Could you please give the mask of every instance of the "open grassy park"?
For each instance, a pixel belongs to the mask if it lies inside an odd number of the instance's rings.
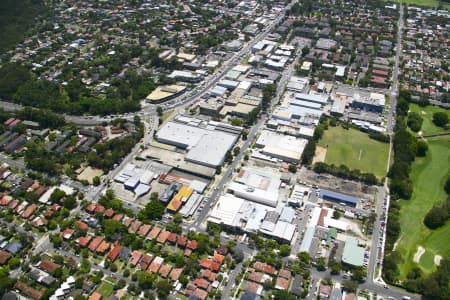
[[[431,7],[437,7],[439,3],[438,4],[438,0],[397,0],[393,2],[401,3],[409,5],[413,5]]]
[[[343,164],[347,166],[351,169],[358,169],[363,172],[372,173],[378,177],[382,177],[386,175],[387,162],[389,149],[389,144],[380,142],[369,138],[367,134],[354,129],[347,130],[339,126],[335,127],[330,126],[328,130],[325,131],[323,136],[318,145],[327,149],[326,150],[325,163],[339,165]]]
[[[429,105],[425,107],[421,107],[416,104],[410,104],[409,107],[410,111],[418,113],[423,119],[423,122],[421,130],[424,136],[443,133],[450,133],[450,129],[441,128],[437,126],[432,122],[433,114],[437,112],[445,112],[449,115],[449,110],[444,109],[437,106]]]
[[[401,232],[400,237],[396,246],[396,250],[403,256],[404,262],[399,265],[401,273],[400,278],[404,279],[409,270],[415,265],[414,260],[415,255],[419,246],[423,247],[425,251],[420,257],[415,257],[419,260],[419,265],[425,273],[429,273],[435,269],[435,255],[443,256],[450,253],[450,223],[436,230],[429,230],[423,223],[424,217],[432,206],[437,202],[444,200],[447,196],[443,188],[445,181],[450,171],[450,137],[441,137],[440,139],[428,139],[429,151],[426,157],[416,159],[412,166],[411,176],[414,186],[413,197],[409,200],[401,200],[400,222],[401,226]]]

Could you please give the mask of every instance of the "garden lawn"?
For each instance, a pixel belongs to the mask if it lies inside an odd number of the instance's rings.
[[[429,150],[426,157],[416,159],[412,166],[411,176],[414,186],[414,191],[411,200],[401,200],[400,222],[401,228],[400,238],[397,245],[396,250],[403,256],[404,262],[398,265],[401,273],[400,278],[404,280],[407,274],[415,264],[413,258],[419,245],[425,248],[425,252],[421,257],[419,265],[425,273],[431,272],[435,269],[434,260],[434,255],[441,255],[450,254],[450,221],[446,225],[436,230],[429,230],[423,223],[423,219],[431,207],[436,203],[442,201],[447,197],[443,187],[450,170],[450,137],[428,140]]]
[[[347,130],[339,126],[335,127],[329,126],[329,129],[325,131],[323,136],[318,145],[327,148],[325,160],[326,164],[332,164],[339,165],[343,164],[352,169],[358,169],[363,172],[372,173],[378,177],[382,177],[386,175],[387,162],[389,149],[389,144],[380,142],[369,138],[368,134],[367,134],[355,129],[351,129]]]
[[[104,281],[97,290],[104,298],[109,297],[113,292],[114,288],[112,284],[106,281]]]
[[[432,122],[433,114],[436,112],[444,112],[450,115],[450,111],[440,107],[436,106],[429,105],[425,107],[420,107],[419,105],[410,103],[409,107],[411,112],[415,112],[419,114],[423,118],[423,122],[421,130],[424,136],[435,134],[444,133],[450,133],[450,129],[445,129],[437,126]]]

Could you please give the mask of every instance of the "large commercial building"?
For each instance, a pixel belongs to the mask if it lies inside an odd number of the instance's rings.
[[[351,266],[358,267],[362,266],[364,262],[364,248],[358,245],[358,240],[355,238],[351,237],[347,237],[344,248],[342,257],[342,261],[343,263]]]
[[[307,143],[306,139],[297,138],[293,136],[286,135],[277,133],[273,131],[263,130],[256,143],[256,146],[261,149],[260,152],[265,155],[282,160],[289,163],[299,163],[304,149]]]
[[[352,107],[363,110],[372,112],[381,113],[383,112],[385,104],[385,95],[377,93],[372,93],[367,97],[362,97],[358,95],[360,94],[355,94],[353,99],[352,106]]]
[[[162,126],[155,136],[156,140],[162,143],[168,144],[187,151],[185,158],[186,161],[214,168],[223,164],[227,151],[231,150],[237,140],[238,135],[231,131],[226,128],[223,130],[218,127],[210,126],[203,124],[201,120],[192,120],[187,123],[175,122],[171,121]]]
[[[186,91],[186,87],[181,85],[168,85],[164,86],[159,86],[146,97],[146,100],[150,102],[155,104],[164,102],[174,98],[178,96]]]
[[[208,221],[220,225],[229,230],[239,233],[243,233],[260,232],[281,242],[291,242],[296,232],[296,226],[285,219],[289,219],[288,213],[282,213],[283,218],[272,208],[261,204],[248,201],[230,194],[227,194],[220,197],[216,204],[213,208],[209,216]]]
[[[358,198],[343,194],[327,190],[321,190],[318,196],[324,200],[332,202],[343,203],[350,206],[356,207],[359,202]]]

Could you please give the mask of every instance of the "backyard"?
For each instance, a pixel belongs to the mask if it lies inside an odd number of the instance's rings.
[[[409,200],[401,200],[401,210],[400,215],[401,233],[395,249],[402,254],[404,261],[399,267],[401,272],[400,278],[404,279],[409,271],[414,265],[415,259],[424,272],[429,273],[435,269],[435,261],[438,255],[442,256],[450,254],[450,223],[436,230],[429,230],[423,223],[424,217],[432,206],[437,202],[444,200],[447,197],[443,187],[450,170],[450,138],[446,137],[447,138],[433,139],[428,140],[429,150],[426,157],[422,158],[417,158],[412,167],[411,176],[414,186],[413,197]],[[420,246],[421,251],[417,252]]]
[[[339,165],[343,164],[352,169],[358,169],[363,172],[372,173],[378,177],[382,177],[386,175],[387,162],[389,149],[389,144],[380,142],[369,138],[367,134],[355,129],[351,129],[347,130],[339,126],[335,127],[330,126],[328,130],[325,131],[323,136],[318,145],[327,149],[326,150],[325,163]]]

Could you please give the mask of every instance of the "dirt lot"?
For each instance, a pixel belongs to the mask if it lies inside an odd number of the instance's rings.
[[[327,151],[327,148],[319,146],[317,146],[315,151],[315,155],[312,162],[313,164],[317,162],[325,162],[326,155]]]
[[[90,184],[94,183],[92,181],[95,176],[99,176],[103,175],[103,171],[100,169],[94,169],[90,167],[86,167],[83,172],[77,176],[77,179],[81,181],[82,180],[87,180]]]

